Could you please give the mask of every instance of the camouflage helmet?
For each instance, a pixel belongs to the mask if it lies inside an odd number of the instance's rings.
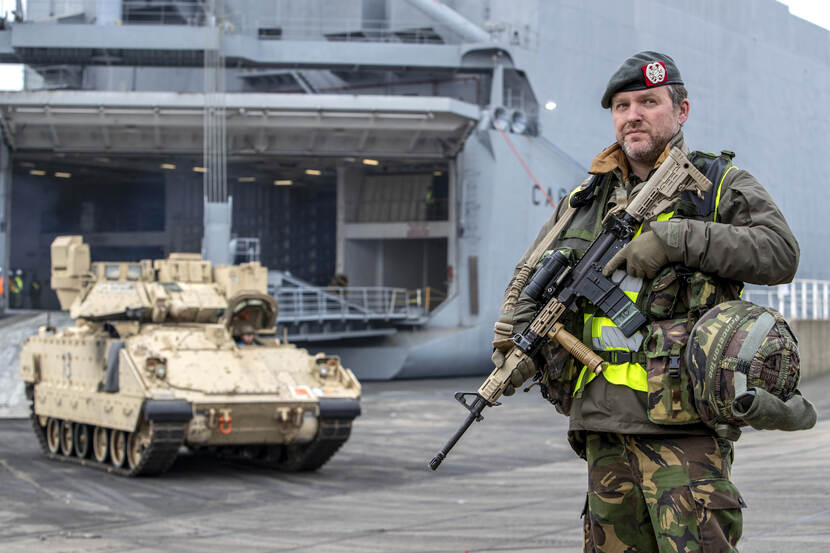
[[[246,322],[241,324],[238,328],[238,335],[255,334],[255,327],[250,323]]]
[[[771,309],[739,300],[719,304],[707,311],[692,328],[686,353],[686,360],[692,382],[696,408],[703,422],[717,431],[747,425],[744,420],[736,416],[732,409],[733,400],[748,390],[760,388],[785,402],[795,394],[800,374],[797,339],[781,314]]]

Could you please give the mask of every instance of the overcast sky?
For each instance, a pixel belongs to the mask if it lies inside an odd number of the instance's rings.
[[[792,14],[830,30],[830,1],[826,0],[778,0],[788,5]],[[23,85],[22,66],[18,65],[0,64],[0,90],[21,90]],[[15,8],[15,0],[0,0],[0,12],[4,17]]]
[[[809,21],[830,30],[830,3],[825,0],[778,0],[788,5],[791,14]]]

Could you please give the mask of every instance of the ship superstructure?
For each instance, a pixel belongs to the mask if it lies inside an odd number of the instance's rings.
[[[802,245],[801,277],[830,278],[820,258],[830,230],[807,228],[810,213],[830,199],[818,184],[830,124],[820,111],[829,90],[828,32],[792,17],[775,0],[683,6],[664,0],[641,2],[544,2],[372,0],[327,1],[29,1],[21,20],[0,31],[0,60],[27,64],[27,91],[0,94],[0,112],[8,162],[1,176],[7,198],[7,263],[46,275],[48,244],[57,234],[84,233],[94,258],[129,259],[200,250],[220,262],[231,256],[227,240],[257,238],[259,261],[273,270],[284,318],[280,332],[338,354],[362,379],[475,374],[489,371],[489,343],[498,305],[515,262],[560,198],[583,179],[591,156],[613,140],[607,115],[598,105],[606,78],[626,55],[645,48],[670,52],[683,70],[694,106],[685,137],[694,148],[737,150],[736,164],[760,177],[787,215]],[[775,34],[762,53],[751,45]]]

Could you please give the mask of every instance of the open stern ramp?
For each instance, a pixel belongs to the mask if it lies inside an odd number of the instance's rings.
[[[294,341],[309,342],[387,336],[395,334],[399,326],[418,327],[427,322],[431,299],[427,291],[381,286],[337,287],[317,287],[282,271],[269,271],[269,291],[277,300],[279,307],[277,322],[288,338]]]
[[[226,95],[226,119],[229,155],[356,156],[432,159],[446,159],[455,156],[480,116],[480,107],[450,98],[417,97],[235,93]],[[202,152],[205,96],[199,93],[68,91],[0,92],[0,123],[14,151],[99,152],[130,154],[141,152],[197,154]]]

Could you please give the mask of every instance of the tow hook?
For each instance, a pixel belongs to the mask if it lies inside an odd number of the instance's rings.
[[[275,416],[274,414],[275,419],[283,423],[287,423],[298,427],[302,424],[303,414],[303,407],[281,407],[276,409]]]
[[[219,425],[219,432],[226,435],[232,433],[232,424],[231,409],[221,409],[221,415],[218,419]]]

